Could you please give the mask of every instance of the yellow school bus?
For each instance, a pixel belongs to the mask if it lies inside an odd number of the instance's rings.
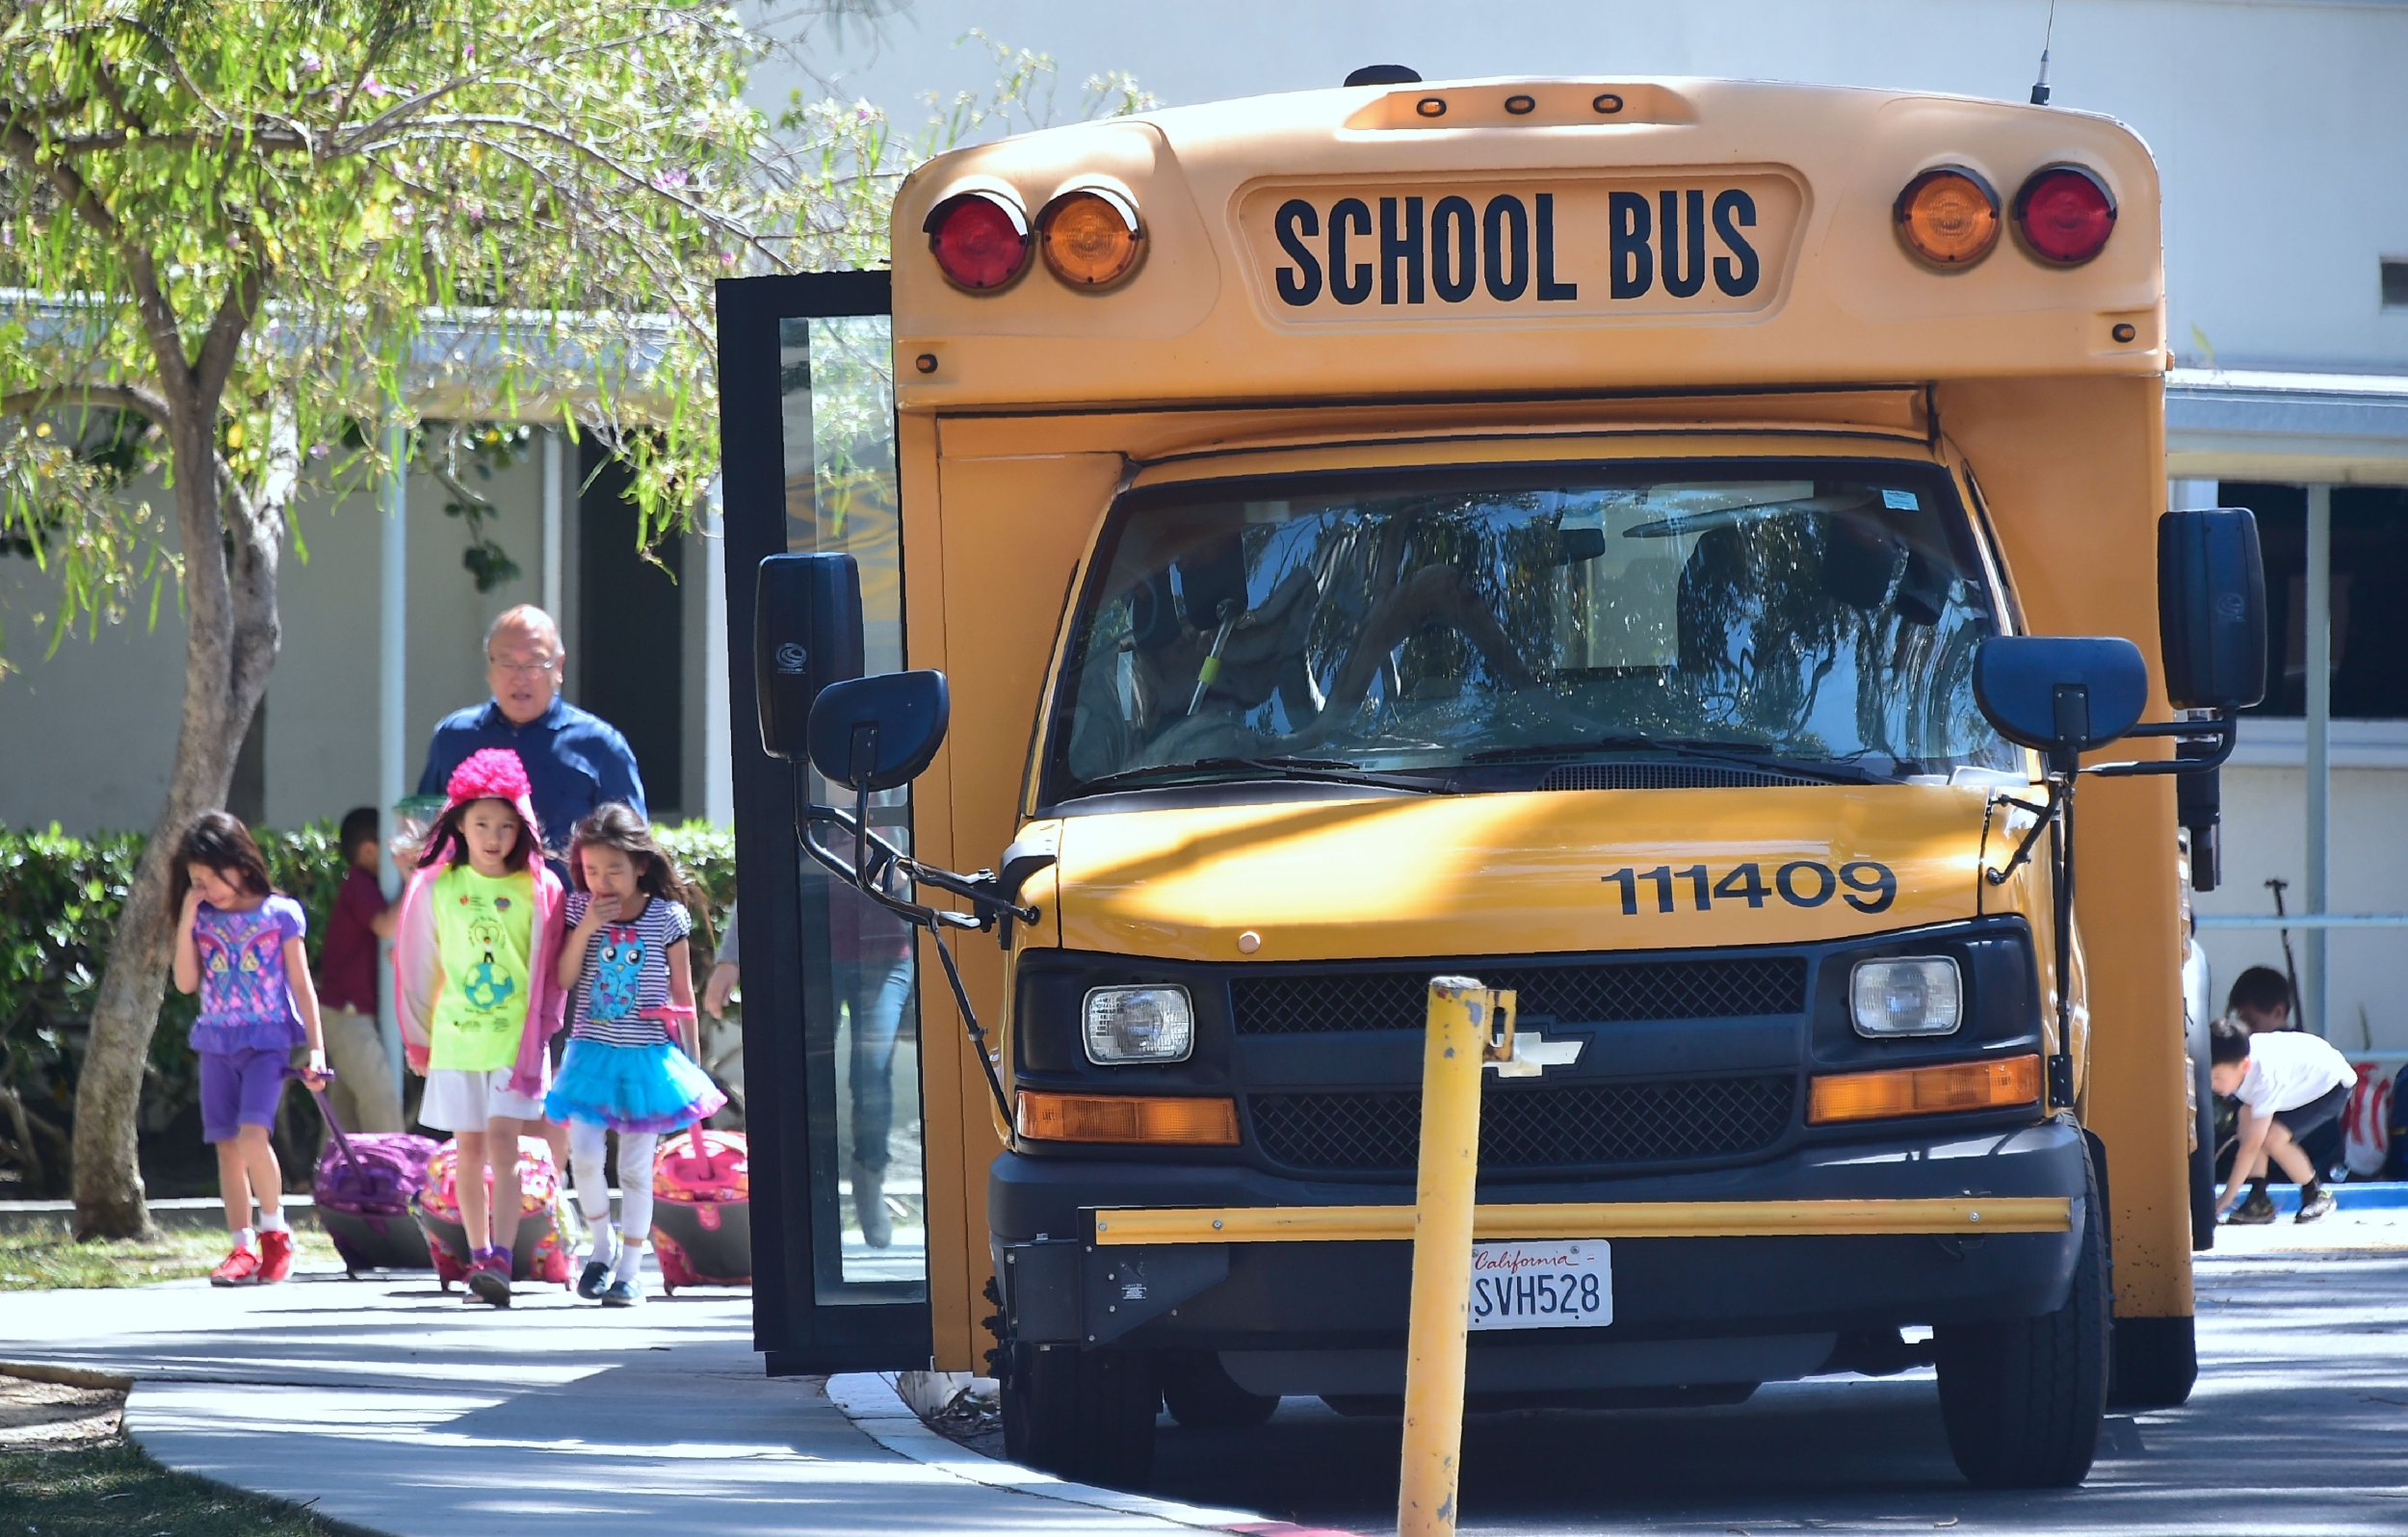
[[[892,272],[729,282],[720,296],[731,644],[757,664],[736,681],[741,881],[748,929],[797,936],[746,977],[758,1205],[758,1336],[774,1370],[870,1365],[996,1370],[1011,1453],[1066,1474],[1141,1483],[1164,1405],[1182,1426],[1259,1424],[1290,1394],[1379,1413],[1401,1394],[1424,1001],[1433,975],[1513,990],[1532,1072],[1484,1086],[1467,1392],[1478,1404],[1728,1403],[1767,1381],[1934,1363],[1951,1448],[1977,1483],[2064,1485],[2086,1473],[2105,1404],[2179,1403],[2194,1379],[2175,766],[2212,774],[2264,667],[2254,527],[2245,512],[2165,513],[2158,173],[2140,141],[2107,117],[1932,94],[1684,79],[1421,80],[1377,70],[1348,86],[1031,133],[937,158],[898,197]],[[827,939],[838,908],[866,900],[918,926],[919,1204],[857,1142],[882,1031]]]

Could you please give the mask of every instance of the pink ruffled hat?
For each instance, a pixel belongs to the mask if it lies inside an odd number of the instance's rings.
[[[519,754],[510,748],[490,747],[476,751],[455,768],[446,783],[447,812],[478,799],[496,798],[511,805],[540,847],[542,835],[541,825],[533,807],[531,781]]]

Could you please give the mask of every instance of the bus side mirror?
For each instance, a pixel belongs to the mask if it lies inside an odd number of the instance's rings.
[[[1987,719],[2008,742],[2043,752],[2053,772],[2072,772],[2080,753],[2109,743],[2133,730],[2147,705],[2149,679],[2139,648],[2122,638],[1995,637],[1981,641],[1975,657],[1974,697]]]
[[[807,733],[811,765],[826,779],[865,795],[907,784],[927,768],[944,741],[949,721],[949,693],[944,673],[932,670],[914,670],[854,679],[826,688],[811,708]]]
[[[756,699],[761,742],[767,755],[791,761],[805,756],[808,727],[815,701],[827,688],[860,676],[863,669],[863,632],[857,565],[850,554],[775,555],[761,560],[756,577],[754,621]]]
[[[2265,691],[2266,626],[2263,565],[2254,513],[2242,508],[2169,511],[2160,519],[2159,538],[2159,628],[2168,698],[2174,708],[2231,711],[2260,703]]]

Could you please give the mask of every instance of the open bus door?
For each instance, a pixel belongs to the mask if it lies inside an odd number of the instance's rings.
[[[796,840],[798,781],[794,768],[764,753],[758,731],[752,659],[756,572],[763,559],[780,553],[847,552],[860,567],[865,669],[875,674],[903,667],[903,589],[888,273],[848,272],[723,280],[717,289],[731,719],[754,1248],[754,1338],[772,1374],[924,1368],[931,1355],[918,1059],[918,1000],[908,937],[802,855]],[[883,795],[872,816],[889,839],[910,835],[908,790]]]

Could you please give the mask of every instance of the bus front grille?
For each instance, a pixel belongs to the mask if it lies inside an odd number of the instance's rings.
[[[1428,983],[1433,975],[1469,975],[1488,987],[1514,990],[1520,1019],[1562,1025],[1796,1015],[1805,1012],[1808,962],[1801,955],[1592,961],[1563,963],[1436,961],[1400,969],[1392,963],[1377,970],[1349,969],[1236,977],[1231,984],[1236,1032],[1258,1035],[1424,1029]]]
[[[1577,1168],[1730,1159],[1767,1151],[1781,1141],[1794,1118],[1796,1086],[1793,1075],[1775,1074],[1621,1083],[1520,1086],[1488,1085],[1482,1096],[1479,1159],[1482,1171]],[[1255,1144],[1269,1161],[1302,1171],[1411,1173],[1417,1162],[1422,1100],[1418,1090],[1255,1093],[1247,1101]]]

